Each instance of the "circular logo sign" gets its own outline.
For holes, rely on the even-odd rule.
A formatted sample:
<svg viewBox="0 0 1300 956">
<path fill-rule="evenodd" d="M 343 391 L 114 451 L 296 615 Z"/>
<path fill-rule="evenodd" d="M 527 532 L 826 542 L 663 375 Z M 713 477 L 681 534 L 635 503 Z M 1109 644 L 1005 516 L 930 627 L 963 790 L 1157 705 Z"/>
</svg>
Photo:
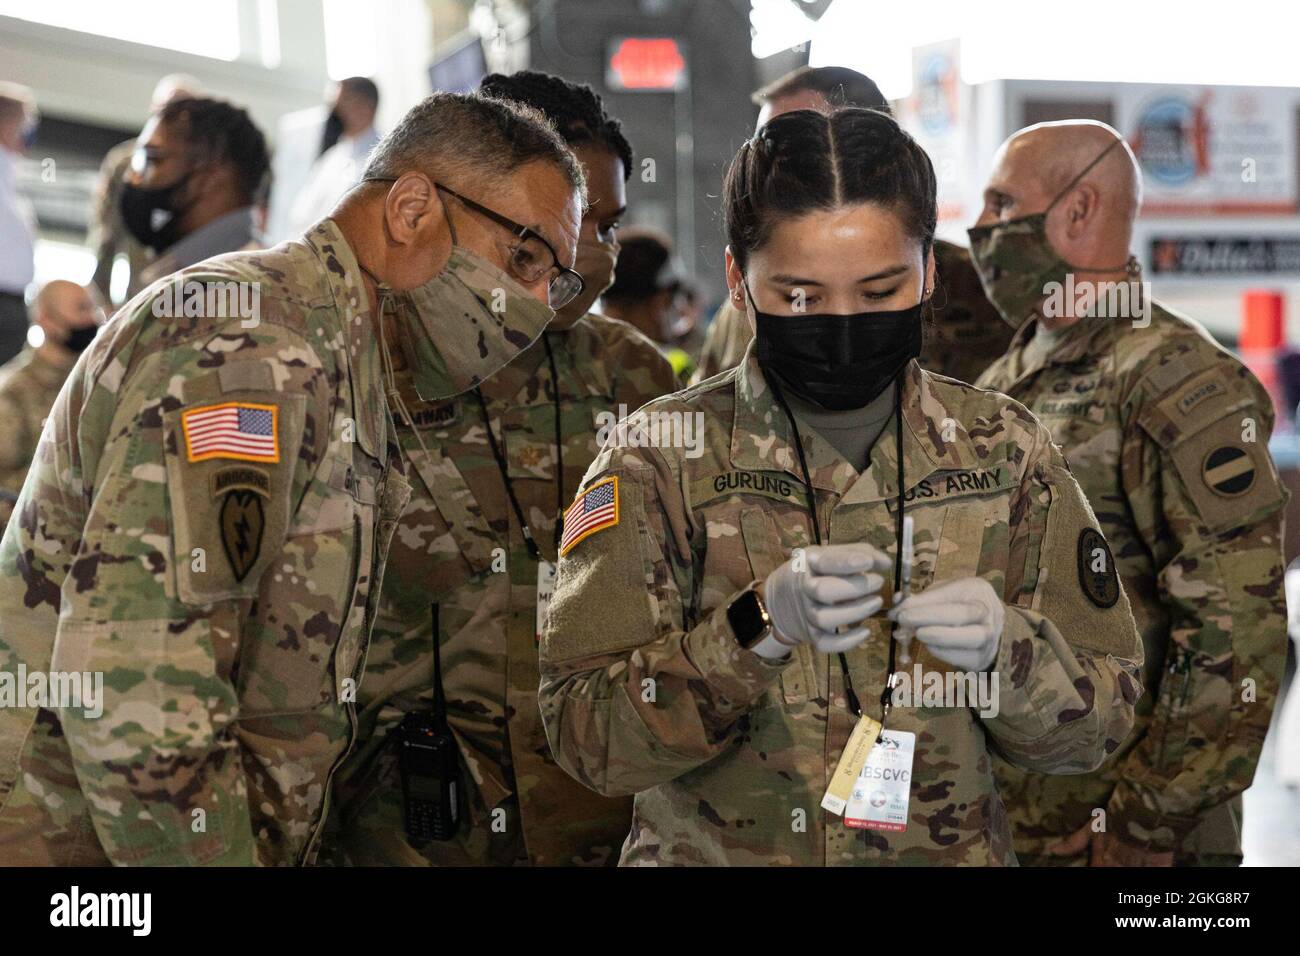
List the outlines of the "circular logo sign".
<svg viewBox="0 0 1300 956">
<path fill-rule="evenodd" d="M 1199 125 L 1195 108 L 1184 99 L 1166 98 L 1155 102 L 1142 113 L 1133 140 L 1136 154 L 1144 171 L 1164 185 L 1174 186 L 1184 184 L 1197 174 L 1197 140 Z"/>
</svg>

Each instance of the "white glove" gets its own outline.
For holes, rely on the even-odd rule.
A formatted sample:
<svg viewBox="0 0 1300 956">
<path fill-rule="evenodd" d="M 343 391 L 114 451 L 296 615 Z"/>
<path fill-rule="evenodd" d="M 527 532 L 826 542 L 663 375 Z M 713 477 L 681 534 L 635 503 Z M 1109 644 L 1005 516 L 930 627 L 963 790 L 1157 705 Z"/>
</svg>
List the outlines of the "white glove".
<svg viewBox="0 0 1300 956">
<path fill-rule="evenodd" d="M 909 596 L 888 611 L 888 618 L 915 632 L 915 638 L 925 643 L 936 657 L 962 670 L 980 672 L 988 669 L 996 659 L 1005 620 L 1005 607 L 992 586 L 983 578 L 969 577 L 946 582 Z"/>
<path fill-rule="evenodd" d="M 765 602 L 776 635 L 771 635 L 754 647 L 755 652 L 770 659 L 785 656 L 793 645 L 810 642 L 819 652 L 836 653 L 854 648 L 870 634 L 863 621 L 882 607 L 883 600 L 879 593 L 884 583 L 881 573 L 890 567 L 889 557 L 867 543 L 810 546 L 805 549 L 797 570 L 798 554 L 771 573 L 762 588 Z M 849 630 L 837 632 L 842 626 L 850 626 Z"/>
</svg>

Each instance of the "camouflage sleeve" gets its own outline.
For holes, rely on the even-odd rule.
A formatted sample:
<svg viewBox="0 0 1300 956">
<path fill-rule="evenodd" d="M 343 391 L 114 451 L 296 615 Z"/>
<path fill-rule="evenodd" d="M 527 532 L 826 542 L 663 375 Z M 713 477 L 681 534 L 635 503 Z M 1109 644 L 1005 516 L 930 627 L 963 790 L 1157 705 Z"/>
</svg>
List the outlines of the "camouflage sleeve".
<svg viewBox="0 0 1300 956">
<path fill-rule="evenodd" d="M 1150 727 L 1128 755 L 1108 807 L 1109 827 L 1128 841 L 1157 850 L 1174 850 L 1207 809 L 1239 795 L 1252 781 L 1278 692 L 1286 655 L 1286 617 L 1283 587 L 1282 522 L 1287 497 L 1266 448 L 1272 424 L 1271 403 L 1257 383 L 1211 370 L 1205 378 L 1214 383 L 1221 397 L 1203 400 L 1213 389 L 1194 379 L 1138 413 L 1123 450 L 1125 490 L 1136 523 L 1157 567 L 1159 596 L 1168 613 L 1169 638 Z"/>
<path fill-rule="evenodd" d="M 583 784 L 605 795 L 631 794 L 664 783 L 713 759 L 725 749 L 734 722 L 764 695 L 788 662 L 768 662 L 739 646 L 726 618 L 726 601 L 702 620 L 694 620 L 690 605 L 693 573 L 682 492 L 657 449 L 607 450 L 592 465 L 579 497 L 610 480 L 618 501 L 617 524 L 587 535 L 561 557 L 555 594 L 541 651 L 541 707 L 548 738 L 559 765 Z"/>
<path fill-rule="evenodd" d="M 1001 755 L 1022 769 L 1050 773 L 1084 773 L 1096 768 L 1125 738 L 1134 724 L 1134 706 L 1141 690 L 1142 646 L 1108 546 L 1085 496 L 1044 428 L 1036 426 L 1036 437 L 1025 458 L 1023 483 L 1011 504 L 1008 571 L 1005 584 L 1006 622 L 995 665 L 999 689 L 999 714 L 983 721 Z"/>
<path fill-rule="evenodd" d="M 6 423 L 6 440 L 0 443 L 0 474 L 22 470 L 28 463 L 27 454 L 35 445 L 27 431 L 27 418 L 19 404 L 4 392 L 0 390 L 0 420 Z M 20 489 L 15 487 L 8 489 L 16 493 Z"/>
<path fill-rule="evenodd" d="M 51 669 L 103 674 L 102 714 L 64 707 L 58 713 L 99 840 L 112 862 L 156 865 L 256 864 L 243 761 L 234 725 L 239 717 L 236 664 L 245 641 L 245 620 L 272 559 L 281 550 L 290 515 L 319 459 L 321 437 L 309 423 L 327 421 L 332 388 L 312 349 L 296 334 L 263 322 L 256 332 L 232 331 L 173 343 L 129 361 L 120 353 L 95 374 L 88 389 L 65 389 L 56 412 L 60 427 L 45 444 L 34 480 L 35 522 L 60 522 L 59 512 L 85 509 L 79 545 L 63 582 Z M 210 440 L 213 416 L 235 410 L 243 433 L 266 433 L 266 440 L 231 453 L 229 439 Z"/>
</svg>

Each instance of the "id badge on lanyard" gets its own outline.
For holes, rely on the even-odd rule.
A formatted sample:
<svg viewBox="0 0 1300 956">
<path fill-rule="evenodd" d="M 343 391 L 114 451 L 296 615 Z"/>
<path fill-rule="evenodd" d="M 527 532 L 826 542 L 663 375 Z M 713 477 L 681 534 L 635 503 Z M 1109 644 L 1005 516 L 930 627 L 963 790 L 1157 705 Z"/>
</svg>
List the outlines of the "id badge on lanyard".
<svg viewBox="0 0 1300 956">
<path fill-rule="evenodd" d="M 884 730 L 879 741 L 875 744 L 852 790 L 844 815 L 845 827 L 903 832 L 907 827 L 916 733 L 902 731 Z"/>
</svg>

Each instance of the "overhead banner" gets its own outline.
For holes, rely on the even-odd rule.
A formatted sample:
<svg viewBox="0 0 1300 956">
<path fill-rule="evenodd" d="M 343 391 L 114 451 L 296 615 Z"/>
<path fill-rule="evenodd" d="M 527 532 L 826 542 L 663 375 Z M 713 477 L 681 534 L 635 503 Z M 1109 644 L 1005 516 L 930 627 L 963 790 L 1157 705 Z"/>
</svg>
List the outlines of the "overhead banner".
<svg viewBox="0 0 1300 956">
<path fill-rule="evenodd" d="M 1300 275 L 1300 235 L 1283 235 L 1262 237 L 1201 235 L 1197 236 L 1152 236 L 1149 241 L 1150 273 L 1155 275 L 1190 277 L 1236 277 L 1260 275 Z"/>
<path fill-rule="evenodd" d="M 1294 95 L 1279 89 L 1214 86 L 1194 87 L 1124 84 L 1116 88 L 1116 116 L 1141 165 L 1144 181 L 1143 215 L 1293 215 L 1297 207 Z"/>
</svg>

